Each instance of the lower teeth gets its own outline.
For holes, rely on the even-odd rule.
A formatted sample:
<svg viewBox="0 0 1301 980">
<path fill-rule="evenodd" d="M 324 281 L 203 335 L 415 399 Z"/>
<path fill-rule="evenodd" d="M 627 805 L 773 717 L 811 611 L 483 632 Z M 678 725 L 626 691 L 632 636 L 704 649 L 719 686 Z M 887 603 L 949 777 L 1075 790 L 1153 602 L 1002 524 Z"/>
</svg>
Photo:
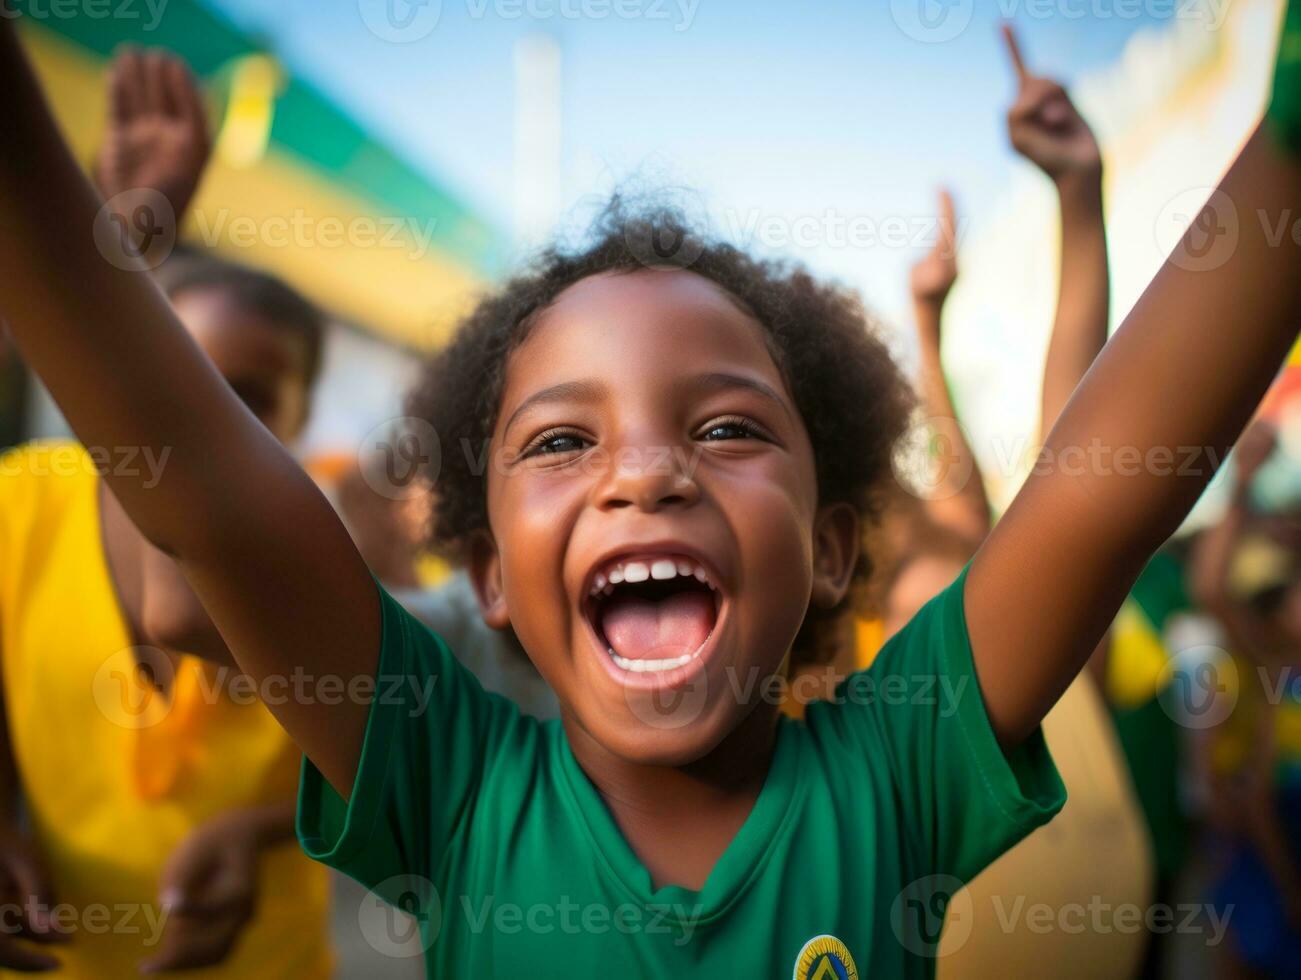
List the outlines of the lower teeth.
<svg viewBox="0 0 1301 980">
<path fill-rule="evenodd" d="M 611 649 L 607 649 L 609 654 L 616 664 L 622 669 L 634 672 L 658 672 L 668 670 L 685 665 L 695 658 L 695 654 L 685 654 L 675 658 L 638 660 L 621 657 Z"/>
</svg>

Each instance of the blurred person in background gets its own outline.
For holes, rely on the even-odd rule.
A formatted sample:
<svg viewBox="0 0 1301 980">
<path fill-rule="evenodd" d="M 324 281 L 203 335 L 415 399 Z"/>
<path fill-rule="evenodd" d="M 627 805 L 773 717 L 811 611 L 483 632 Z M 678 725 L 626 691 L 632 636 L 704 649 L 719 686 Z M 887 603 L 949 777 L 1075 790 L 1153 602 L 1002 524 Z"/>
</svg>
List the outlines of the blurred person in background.
<svg viewBox="0 0 1301 980">
<path fill-rule="evenodd" d="M 0 900 L 21 911 L 0 936 L 0 968 L 84 978 L 122 977 L 180 969 L 199 977 L 329 977 L 328 873 L 301 854 L 293 839 L 294 800 L 301 754 L 261 703 L 231 693 L 238 677 L 227 648 L 175 560 L 149 543 L 126 515 L 100 474 L 111 466 L 166 467 L 166 452 L 152 457 L 149 447 L 84 447 L 72 442 L 43 442 L 12 449 L 0 461 Z M 282 442 L 291 443 L 303 427 L 318 366 L 323 325 L 319 312 L 284 284 L 256 272 L 201 257 L 168 260 L 159 277 L 182 322 L 251 412 Z M 112 65 L 110 126 L 95 173 L 120 229 L 142 228 L 139 210 L 161 193 L 177 217 L 184 214 L 210 154 L 198 88 L 183 63 L 160 53 L 125 52 Z M 75 909 L 73 920 L 54 910 Z M 90 919 L 107 907 L 106 921 Z"/>
<path fill-rule="evenodd" d="M 1152 851 L 1119 746 L 1091 670 L 1079 674 L 1043 721 L 1044 735 L 1067 790 L 1068 800 L 1059 816 L 998 859 L 966 886 L 966 897 L 955 898 L 939 949 L 937 977 L 995 978 L 1043 974 L 1058 977 L 1134 977 L 1140 972 L 1145 936 L 1132 932 L 1031 928 L 1020 912 L 1039 905 L 1058 910 L 1097 902 L 1146 908 L 1152 897 Z M 869 657 L 961 572 L 991 530 L 991 511 L 977 462 L 961 426 L 944 375 L 941 359 L 942 308 L 958 276 L 956 226 L 952 201 L 946 193 L 941 196 L 939 239 L 934 249 L 913 268 L 910 283 L 921 355 L 920 385 L 929 445 L 942 459 L 924 487 L 899 492 L 881 529 L 886 560 L 875 585 L 882 617 L 879 631 L 860 630 L 860 654 Z M 1058 302 L 1044 372 L 1040 422 L 1041 441 L 1046 435 L 1108 338 L 1109 283 L 1102 199 L 1102 158 L 1094 135 L 1058 82 L 1029 73 L 1010 26 L 1004 36 L 1020 89 L 1007 117 L 1012 146 L 1053 181 L 1059 197 L 1062 235 Z"/>
<path fill-rule="evenodd" d="M 1185 588 L 1181 543 L 1173 542 L 1153 557 L 1133 586 L 1110 630 L 1108 642 L 1091 664 L 1099 691 L 1103 694 L 1151 841 L 1155 873 L 1154 906 L 1173 907 L 1181 894 L 1178 890 L 1190 855 L 1190 820 L 1185 790 L 1186 730 L 1178 723 L 1170 701 L 1180 659 L 1174 654 L 1187 644 L 1191 601 Z M 1172 930 L 1150 931 L 1141 975 L 1152 980 L 1166 976 L 1174 942 Z"/>
<path fill-rule="evenodd" d="M 496 630 L 485 623 L 467 573 L 436 561 L 429 573 L 429 557 L 423 550 L 429 511 L 429 489 L 419 484 L 396 487 L 385 469 L 385 461 L 379 453 L 350 460 L 336 481 L 320 481 L 339 512 L 365 562 L 375 576 L 408 611 L 444 639 L 457 658 L 474 674 L 484 689 L 513 700 L 524 713 L 543 720 L 559 717 L 559 706 L 555 694 L 536 669 L 511 629 Z"/>
<path fill-rule="evenodd" d="M 1233 668 L 1215 671 L 1219 697 L 1228 699 L 1225 721 L 1207 731 L 1208 743 L 1199 757 L 1208 791 L 1209 821 L 1220 861 L 1211 897 L 1218 909 L 1233 911 L 1219 963 L 1223 977 L 1293 977 L 1301 967 L 1301 548 L 1298 543 L 1299 512 L 1270 513 L 1257 511 L 1250 498 L 1254 481 L 1277 450 L 1278 434 L 1273 422 L 1261 419 L 1243 437 L 1235 454 L 1237 480 L 1223 520 L 1200 535 L 1190 575 L 1196 599 L 1220 621 L 1231 655 Z"/>
</svg>

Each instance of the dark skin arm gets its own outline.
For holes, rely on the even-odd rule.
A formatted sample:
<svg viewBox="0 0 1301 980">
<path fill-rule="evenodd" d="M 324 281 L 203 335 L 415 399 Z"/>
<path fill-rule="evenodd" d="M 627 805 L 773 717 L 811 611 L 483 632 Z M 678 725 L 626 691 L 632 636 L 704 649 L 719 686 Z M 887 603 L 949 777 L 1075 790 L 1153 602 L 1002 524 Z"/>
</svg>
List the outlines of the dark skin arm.
<svg viewBox="0 0 1301 980">
<path fill-rule="evenodd" d="M 1012 26 L 1004 24 L 1003 35 L 1018 82 L 1018 94 L 1008 114 L 1008 133 L 1013 147 L 1052 180 L 1059 197 L 1062 234 L 1058 298 L 1044 372 L 1040 420 L 1041 438 L 1053 427 L 1071 395 L 1106 343 L 1109 312 L 1109 277 L 1102 203 L 1102 158 L 1093 132 L 1074 106 L 1064 88 L 1054 80 L 1029 73 Z"/>
<path fill-rule="evenodd" d="M 1214 269 L 1186 260 L 1221 219 L 1212 209 L 1202 214 L 1087 373 L 1049 435 L 1042 460 L 974 560 L 966 584 L 968 625 L 980 684 L 995 733 L 1006 750 L 1023 742 L 1086 662 L 1147 559 L 1177 527 L 1200 494 L 1263 396 L 1296 336 L 1301 290 L 1295 272 L 1301 251 L 1290 239 L 1274 246 L 1253 216 L 1291 213 L 1301 198 L 1301 167 L 1278 148 L 1266 129 L 1256 129 L 1208 207 L 1233 205 L 1242 216 L 1236 250 Z M 1120 450 L 1143 461 L 1137 468 L 1116 465 Z M 1196 465 L 1177 465 L 1188 451 L 1197 452 Z"/>
<path fill-rule="evenodd" d="M 937 244 L 911 271 L 910 282 L 920 355 L 920 384 L 924 407 L 936 441 L 941 443 L 946 467 L 934 492 L 926 497 L 925 508 L 929 520 L 959 536 L 974 551 L 989 532 L 991 524 L 990 508 L 979 467 L 962 427 L 943 370 L 941 351 L 943 307 L 958 274 L 955 208 L 949 191 L 940 191 Z"/>
<path fill-rule="evenodd" d="M 91 231 L 101 204 L 60 138 L 7 17 L 0 27 L 0 89 L 7 104 L 0 120 L 0 206 L 0 309 L 29 365 L 43 378 L 81 442 L 89 446 L 148 446 L 172 451 L 156 487 L 140 476 L 116 471 L 106 477 L 110 488 L 148 540 L 178 561 L 243 669 L 259 680 L 290 675 L 298 667 L 310 677 L 374 675 L 379 633 L 379 602 L 368 571 L 332 508 L 306 474 L 238 399 L 176 320 L 167 302 L 146 274 L 117 268 L 98 252 Z M 369 705 L 347 702 L 333 707 L 290 699 L 272 711 L 334 787 L 346 796 L 351 790 Z"/>
<path fill-rule="evenodd" d="M 164 51 L 125 49 L 116 56 L 109 72 L 109 110 L 106 131 L 94 168 L 95 182 L 116 213 L 118 228 L 132 230 L 135 210 L 150 207 L 149 190 L 167 200 L 166 213 L 156 217 L 180 227 L 210 159 L 211 143 L 199 86 L 185 63 Z M 117 595 L 137 644 L 164 645 L 148 634 L 145 625 L 149 603 L 161 608 L 194 609 L 198 604 L 171 559 L 141 536 L 115 496 L 101 486 L 99 504 L 104 547 Z M 185 652 L 223 663 L 232 663 L 228 649 L 210 629 L 197 629 L 185 636 Z"/>
<path fill-rule="evenodd" d="M 1052 179 L 1060 201 L 1061 249 L 1057 305 L 1046 357 L 1042 388 L 1039 439 L 1044 439 L 1107 341 L 1110 291 L 1102 192 L 1103 161 L 1095 136 L 1059 82 L 1029 73 L 1013 27 L 1005 23 L 1002 34 L 1017 78 L 1018 94 L 1008 114 L 1008 134 L 1013 147 Z M 1088 660 L 1089 673 L 1104 691 L 1110 642 L 1105 635 Z"/>
<path fill-rule="evenodd" d="M 1102 203 L 1102 160 L 1095 137 L 1059 83 L 1029 73 L 1011 26 L 1004 26 L 1004 36 L 1018 80 L 1018 95 L 1008 114 L 1009 139 L 1018 152 L 1042 170 L 1055 183 L 1061 208 L 1062 242 L 1059 294 L 1044 373 L 1040 437 L 1052 427 L 1073 391 L 1107 341 L 1109 281 Z M 913 268 L 910 281 L 921 354 L 921 381 L 927 415 L 946 420 L 957 418 L 940 361 L 942 307 L 957 277 L 955 217 L 951 195 L 946 191 L 940 195 L 940 233 L 934 249 Z M 972 475 L 957 492 L 926 502 L 931 519 L 978 545 L 990 531 L 990 509 L 976 462 L 960 428 L 955 424 L 944 435 L 951 459 L 956 456 L 956 471 Z"/>
</svg>

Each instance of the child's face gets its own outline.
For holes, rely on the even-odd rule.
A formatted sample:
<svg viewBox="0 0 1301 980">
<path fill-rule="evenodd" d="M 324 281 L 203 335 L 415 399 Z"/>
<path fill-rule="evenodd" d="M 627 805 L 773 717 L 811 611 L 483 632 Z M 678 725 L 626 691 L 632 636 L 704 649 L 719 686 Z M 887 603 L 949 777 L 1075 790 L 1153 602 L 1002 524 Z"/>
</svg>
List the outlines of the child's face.
<svg viewBox="0 0 1301 980">
<path fill-rule="evenodd" d="M 652 764 L 681 765 L 707 753 L 768 695 L 763 682 L 781 669 L 811 600 L 834 605 L 846 590 L 855 555 L 857 518 L 847 505 L 820 508 L 811 441 L 758 325 L 712 282 L 688 272 L 646 271 L 589 277 L 562 293 L 511 357 L 488 464 L 488 508 L 493 540 L 482 540 L 472 563 L 487 620 L 497 628 L 510 624 L 561 702 L 566 718 L 619 757 Z M 604 580 L 640 578 L 645 571 L 651 581 L 595 590 Z"/>
<path fill-rule="evenodd" d="M 175 298 L 173 306 L 182 323 L 239 397 L 278 440 L 285 444 L 296 436 L 305 421 L 310 393 L 304 366 L 306 352 L 297 338 L 264 317 L 243 308 L 218 288 L 204 288 L 184 292 Z"/>
<path fill-rule="evenodd" d="M 295 437 L 305 419 L 309 392 L 299 343 L 286 331 L 232 303 L 216 288 L 181 293 L 172 304 L 180 320 L 236 393 L 282 443 Z M 176 562 L 131 528 L 143 580 L 142 609 L 137 613 L 148 641 L 179 651 L 207 653 L 225 648 L 219 634 Z"/>
</svg>

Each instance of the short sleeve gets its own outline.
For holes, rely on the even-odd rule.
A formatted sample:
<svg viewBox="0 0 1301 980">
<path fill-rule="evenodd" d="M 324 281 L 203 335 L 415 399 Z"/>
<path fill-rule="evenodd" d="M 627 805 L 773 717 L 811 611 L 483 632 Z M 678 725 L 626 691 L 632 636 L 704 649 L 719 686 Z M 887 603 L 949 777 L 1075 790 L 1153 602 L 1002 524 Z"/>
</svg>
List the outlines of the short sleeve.
<svg viewBox="0 0 1301 980">
<path fill-rule="evenodd" d="M 432 876 L 446 848 L 476 804 L 485 770 L 495 763 L 512 731 L 529 723 L 508 700 L 484 691 L 472 674 L 461 665 L 442 642 L 378 585 L 382 608 L 381 650 L 358 771 L 351 796 L 346 802 L 308 760 L 304 760 L 298 798 L 298 836 L 307 855 L 348 874 L 370 888 L 397 875 Z"/>
<path fill-rule="evenodd" d="M 905 835 L 915 843 L 916 875 L 949 874 L 965 882 L 1060 810 L 1065 801 L 1065 789 L 1039 729 L 1011 753 L 1004 753 L 996 740 L 976 677 L 964 612 L 965 571 L 944 591 L 934 598 L 885 646 L 871 668 L 849 676 L 839 688 L 829 718 L 843 734 L 842 743 L 867 758 L 886 767 Z"/>
</svg>

